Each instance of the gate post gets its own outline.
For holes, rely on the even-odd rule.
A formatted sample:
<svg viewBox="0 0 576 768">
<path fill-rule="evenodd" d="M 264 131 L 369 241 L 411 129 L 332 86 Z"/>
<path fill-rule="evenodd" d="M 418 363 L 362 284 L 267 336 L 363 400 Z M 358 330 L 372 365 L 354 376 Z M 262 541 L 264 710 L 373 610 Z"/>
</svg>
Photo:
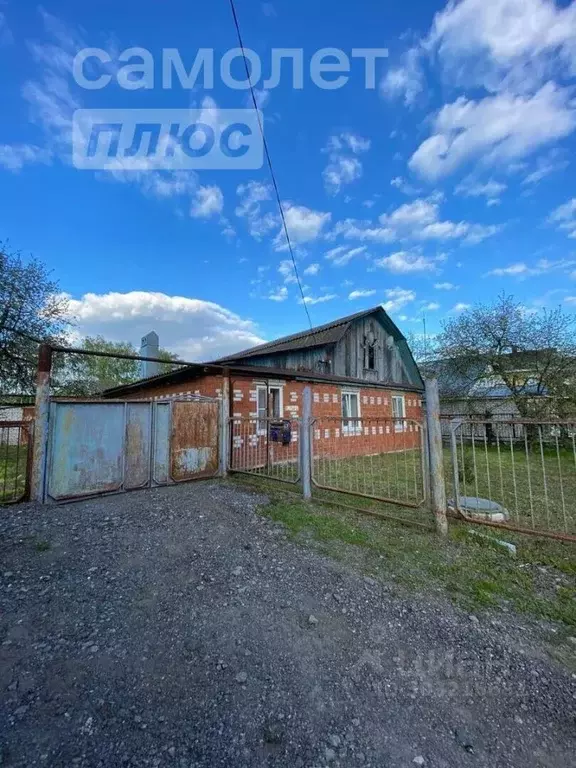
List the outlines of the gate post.
<svg viewBox="0 0 576 768">
<path fill-rule="evenodd" d="M 219 416 L 220 420 L 219 438 L 219 472 L 222 477 L 227 476 L 228 472 L 229 446 L 229 429 L 230 407 L 230 398 L 229 394 L 230 382 L 228 371 L 224 370 L 222 378 L 222 382 L 220 412 Z"/>
<path fill-rule="evenodd" d="M 445 537 L 448 530 L 446 511 L 447 504 L 443 460 L 443 454 L 438 383 L 437 379 L 430 379 L 425 382 L 427 428 L 430 476 L 431 504 L 436 521 L 436 531 Z"/>
<path fill-rule="evenodd" d="M 305 500 L 310 500 L 312 495 L 311 490 L 311 464 L 312 460 L 311 439 L 311 424 L 312 420 L 311 407 L 312 401 L 311 388 L 307 385 L 303 391 L 301 420 L 300 425 L 299 453 L 303 495 Z"/>
<path fill-rule="evenodd" d="M 38 366 L 36 384 L 35 414 L 33 448 L 32 467 L 30 493 L 31 500 L 40 503 L 44 503 L 44 496 L 46 463 L 49 429 L 50 387 L 52 360 L 52 347 L 46 343 L 39 346 Z"/>
</svg>

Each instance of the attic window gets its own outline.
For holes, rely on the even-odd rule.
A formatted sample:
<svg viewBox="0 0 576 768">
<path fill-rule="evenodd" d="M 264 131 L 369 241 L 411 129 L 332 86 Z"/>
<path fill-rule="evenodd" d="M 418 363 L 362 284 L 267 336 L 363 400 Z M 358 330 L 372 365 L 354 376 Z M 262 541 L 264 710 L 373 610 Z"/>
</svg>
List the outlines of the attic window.
<svg viewBox="0 0 576 768">
<path fill-rule="evenodd" d="M 375 350 L 374 345 L 370 345 L 367 349 L 367 367 L 370 371 L 375 369 Z"/>
<path fill-rule="evenodd" d="M 368 370 L 376 370 L 376 350 L 377 340 L 372 323 L 370 329 L 364 338 L 364 367 Z"/>
</svg>

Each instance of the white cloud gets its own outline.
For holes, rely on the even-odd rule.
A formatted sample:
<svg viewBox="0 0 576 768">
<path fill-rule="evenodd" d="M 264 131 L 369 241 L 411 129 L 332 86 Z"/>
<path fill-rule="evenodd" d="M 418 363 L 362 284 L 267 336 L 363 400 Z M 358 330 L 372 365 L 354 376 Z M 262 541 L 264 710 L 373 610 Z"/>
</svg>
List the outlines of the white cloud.
<svg viewBox="0 0 576 768">
<path fill-rule="evenodd" d="M 278 268 L 278 272 L 283 276 L 285 284 L 293 284 L 297 282 L 293 263 L 290 259 L 286 259 L 281 261 Z"/>
<path fill-rule="evenodd" d="M 561 231 L 565 231 L 569 238 L 576 238 L 576 198 L 572 198 L 572 199 L 561 205 L 552 212 L 548 219 L 549 223 L 556 225 Z"/>
<path fill-rule="evenodd" d="M 553 150 L 546 156 L 538 158 L 535 169 L 524 178 L 522 182 L 523 186 L 534 186 L 548 176 L 559 171 L 566 169 L 569 165 L 569 161 L 559 158 L 560 153 L 556 150 Z"/>
<path fill-rule="evenodd" d="M 398 311 L 408 304 L 414 301 L 416 297 L 416 293 L 411 290 L 403 289 L 398 287 L 393 289 L 387 289 L 385 292 L 388 301 L 384 302 L 382 306 L 388 312 L 393 312 Z"/>
<path fill-rule="evenodd" d="M 316 263 L 313 263 L 304 269 L 303 273 L 306 275 L 313 276 L 317 275 L 321 269 L 320 264 Z"/>
<path fill-rule="evenodd" d="M 224 204 L 224 200 L 222 190 L 217 186 L 201 186 L 196 190 L 190 213 L 193 218 L 209 218 L 222 212 Z"/>
<path fill-rule="evenodd" d="M 369 150 L 371 143 L 369 139 L 348 132 L 331 136 L 324 151 L 329 153 L 329 163 L 323 172 L 324 185 L 328 193 L 332 195 L 338 194 L 343 186 L 351 183 L 362 176 L 362 164 L 356 155 Z"/>
<path fill-rule="evenodd" d="M 429 179 L 437 179 L 450 174 L 459 167 L 474 160 L 479 160 L 487 166 L 525 157 L 540 147 L 569 135 L 576 126 L 576 112 L 571 103 L 571 91 L 549 82 L 533 95 L 496 94 L 477 101 L 459 97 L 454 103 L 443 106 L 433 121 L 433 134 L 420 145 L 409 161 L 410 169 Z"/>
<path fill-rule="evenodd" d="M 289 235 L 292 243 L 297 245 L 313 241 L 319 237 L 324 227 L 329 221 L 331 217 L 330 213 L 321 212 L 310 209 L 304 206 L 296 205 L 290 202 L 284 202 L 283 207 L 284 215 Z M 274 242 L 275 250 L 280 251 L 288 249 L 283 228 L 278 233 Z"/>
<path fill-rule="evenodd" d="M 380 85 L 381 91 L 384 96 L 391 99 L 402 98 L 405 106 L 411 107 L 415 102 L 424 89 L 425 81 L 421 65 L 422 50 L 416 46 L 403 53 L 401 65 L 388 71 Z"/>
<path fill-rule="evenodd" d="M 435 311 L 439 310 L 441 305 L 439 303 L 435 302 L 430 302 L 426 304 L 421 308 L 425 311 Z"/>
<path fill-rule="evenodd" d="M 460 302 L 459 302 L 452 308 L 451 312 L 457 313 L 465 311 L 469 309 L 470 309 L 471 305 L 466 303 Z"/>
<path fill-rule="evenodd" d="M 576 7 L 573 2 L 567 8 L 561 8 L 552 0 L 463 0 L 459 3 L 450 2 L 444 10 L 436 15 L 427 46 L 436 52 L 441 62 L 446 80 L 453 84 L 483 86 L 487 91 L 512 90 L 517 92 L 535 90 L 553 73 L 559 76 L 574 74 L 576 67 Z"/>
<path fill-rule="evenodd" d="M 420 194 L 421 190 L 405 180 L 402 176 L 397 176 L 392 179 L 390 183 L 393 187 L 397 189 L 404 194 L 411 196 Z"/>
<path fill-rule="evenodd" d="M 500 203 L 500 195 L 507 189 L 507 185 L 492 179 L 484 183 L 479 182 L 469 178 L 456 185 L 455 193 L 467 197 L 486 197 L 488 206 Z"/>
<path fill-rule="evenodd" d="M 70 313 L 77 322 L 75 332 L 82 336 L 100 334 L 113 341 L 130 341 L 138 347 L 141 337 L 153 329 L 159 334 L 161 346 L 179 355 L 181 359 L 192 361 L 213 359 L 263 342 L 253 322 L 240 316 L 216 303 L 182 296 L 171 296 L 160 292 L 133 291 L 128 293 L 86 294 L 79 299 L 69 298 Z"/>
<path fill-rule="evenodd" d="M 276 290 L 272 292 L 268 295 L 268 299 L 277 302 L 281 302 L 285 301 L 288 297 L 288 290 L 285 286 L 281 286 Z"/>
<path fill-rule="evenodd" d="M 566 271 L 575 266 L 576 261 L 568 259 L 551 260 L 547 259 L 540 259 L 534 266 L 530 266 L 523 262 L 519 262 L 503 267 L 495 268 L 486 273 L 489 276 L 514 277 L 521 279 L 529 277 L 557 271 Z"/>
<path fill-rule="evenodd" d="M 279 216 L 275 213 L 269 211 L 264 214 L 262 204 L 272 200 L 273 186 L 256 181 L 250 181 L 245 184 L 239 185 L 236 190 L 240 201 L 235 211 L 235 215 L 246 220 L 250 236 L 259 241 L 276 229 L 279 223 Z"/>
<path fill-rule="evenodd" d="M 391 254 L 390 256 L 378 259 L 374 263 L 378 266 L 384 268 L 393 273 L 398 274 L 404 274 L 431 271 L 435 271 L 437 267 L 434 260 L 426 257 L 421 254 L 404 251 L 400 251 Z"/>
<path fill-rule="evenodd" d="M 316 297 L 309 295 L 305 296 L 304 299 L 299 299 L 299 303 L 302 304 L 313 305 L 327 302 L 333 300 L 337 298 L 337 294 L 325 294 L 320 296 Z"/>
<path fill-rule="evenodd" d="M 331 136 L 328 141 L 325 151 L 329 153 L 334 152 L 349 151 L 355 154 L 359 154 L 368 151 L 371 146 L 371 140 L 350 132 L 343 132 L 343 133 Z"/>
<path fill-rule="evenodd" d="M 350 293 L 348 297 L 349 300 L 354 300 L 358 299 L 372 296 L 376 294 L 376 289 L 368 289 L 366 290 L 355 290 Z"/>
<path fill-rule="evenodd" d="M 438 290 L 444 290 L 449 291 L 458 289 L 458 286 L 455 285 L 449 282 L 439 282 L 441 283 L 436 283 L 434 284 L 434 288 Z"/>
<path fill-rule="evenodd" d="M 335 195 L 341 190 L 342 186 L 349 184 L 356 180 L 362 176 L 362 163 L 355 157 L 334 156 L 330 163 L 323 171 L 323 177 L 325 188 L 330 194 Z"/>
<path fill-rule="evenodd" d="M 382 214 L 379 218 L 380 226 L 371 226 L 370 222 L 348 219 L 337 223 L 330 234 L 331 240 L 342 234 L 346 239 L 367 240 L 383 243 L 389 243 L 405 240 L 425 241 L 430 240 L 448 240 L 459 239 L 469 244 L 476 244 L 498 232 L 500 228 L 494 225 L 486 226 L 463 221 L 459 222 L 441 221 L 437 196 L 424 199 L 418 199 L 410 203 L 405 203 L 389 214 Z"/>
<path fill-rule="evenodd" d="M 39 163 L 48 164 L 52 158 L 52 151 L 36 146 L 28 144 L 21 144 L 17 145 L 0 145 L 0 166 L 12 172 L 19 172 L 25 165 Z"/>
<path fill-rule="evenodd" d="M 367 250 L 366 245 L 351 249 L 346 246 L 339 246 L 329 250 L 325 254 L 325 258 L 331 262 L 333 266 L 339 267 L 347 265 L 353 258 L 365 254 Z"/>
</svg>

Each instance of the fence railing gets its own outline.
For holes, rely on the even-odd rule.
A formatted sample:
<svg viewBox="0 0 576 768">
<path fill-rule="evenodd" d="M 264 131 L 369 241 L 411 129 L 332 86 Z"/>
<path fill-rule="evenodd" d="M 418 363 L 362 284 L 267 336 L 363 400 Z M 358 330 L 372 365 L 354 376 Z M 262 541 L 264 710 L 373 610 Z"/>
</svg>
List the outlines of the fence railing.
<svg viewBox="0 0 576 768">
<path fill-rule="evenodd" d="M 407 418 L 371 417 L 346 418 L 342 417 L 318 417 L 312 421 L 312 479 L 315 486 L 324 489 L 414 507 L 420 506 L 425 501 L 425 471 L 424 430 L 422 421 Z"/>
<path fill-rule="evenodd" d="M 0 504 L 10 504 L 25 500 L 28 496 L 32 445 L 31 439 L 33 426 L 33 422 L 16 421 L 10 422 L 0 422 Z"/>
<path fill-rule="evenodd" d="M 229 420 L 230 428 L 229 466 L 230 471 L 262 476 L 289 483 L 299 483 L 300 477 L 299 450 L 298 446 L 300 427 L 299 420 L 250 417 L 235 417 Z"/>
<path fill-rule="evenodd" d="M 501 421 L 470 419 L 443 420 L 446 479 L 449 504 L 457 513 L 473 522 L 481 522 L 527 532 L 536 532 L 559 537 L 576 537 L 576 422 L 558 421 L 538 422 L 526 420 Z"/>
</svg>

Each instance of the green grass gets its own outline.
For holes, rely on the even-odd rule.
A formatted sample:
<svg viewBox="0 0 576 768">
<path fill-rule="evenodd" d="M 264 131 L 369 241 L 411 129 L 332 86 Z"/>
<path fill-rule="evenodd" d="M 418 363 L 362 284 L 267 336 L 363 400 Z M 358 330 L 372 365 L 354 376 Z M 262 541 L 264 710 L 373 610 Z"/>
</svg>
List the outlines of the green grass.
<svg viewBox="0 0 576 768">
<path fill-rule="evenodd" d="M 478 496 L 498 502 L 508 510 L 511 524 L 526 529 L 576 535 L 576 464 L 572 450 L 561 449 L 557 455 L 554 450 L 546 449 L 542 455 L 538 447 L 526 453 L 523 444 L 513 444 L 513 451 L 508 447 L 458 446 L 460 479 L 459 490 L 461 496 Z M 315 456 L 313 468 L 313 479 L 318 486 L 340 492 L 416 505 L 424 501 L 424 486 L 421 450 L 416 449 L 402 452 L 340 458 Z M 278 463 L 254 470 L 254 474 L 293 481 L 297 478 L 297 463 Z M 455 498 L 451 452 L 446 447 L 444 455 L 447 498 Z"/>
<path fill-rule="evenodd" d="M 526 528 L 576 535 L 576 463 L 572 450 L 560 449 L 558 453 L 547 447 L 542 453 L 538 445 L 526 452 L 524 444 L 503 445 L 499 448 L 467 445 L 458 447 L 460 473 L 459 482 L 461 496 L 478 496 L 491 499 L 503 505 L 510 513 L 510 523 Z M 454 498 L 455 494 L 450 450 L 445 450 L 445 472 L 448 496 Z"/>
<path fill-rule="evenodd" d="M 347 562 L 364 573 L 418 592 L 446 596 L 467 610 L 477 612 L 484 610 L 511 611 L 562 623 L 566 634 L 573 634 L 576 626 L 576 547 L 572 543 L 542 539 L 504 532 L 486 532 L 516 544 L 518 551 L 516 559 L 496 544 L 470 534 L 470 530 L 483 530 L 479 527 L 452 521 L 448 538 L 444 540 L 432 531 L 408 526 L 391 520 L 381 520 L 347 509 L 327 505 L 323 499 L 308 504 L 297 496 L 278 489 L 277 485 L 260 481 L 247 482 L 266 491 L 271 500 L 260 512 L 283 525 L 293 540 L 318 549 L 331 556 Z M 371 510 L 398 516 L 398 509 L 390 505 L 374 504 Z"/>
<path fill-rule="evenodd" d="M 15 445 L 11 446 L 4 445 L 0 447 L 0 503 L 8 503 L 19 500 L 23 496 L 26 485 L 27 453 L 27 446 L 23 445 L 17 446 Z"/>
</svg>

